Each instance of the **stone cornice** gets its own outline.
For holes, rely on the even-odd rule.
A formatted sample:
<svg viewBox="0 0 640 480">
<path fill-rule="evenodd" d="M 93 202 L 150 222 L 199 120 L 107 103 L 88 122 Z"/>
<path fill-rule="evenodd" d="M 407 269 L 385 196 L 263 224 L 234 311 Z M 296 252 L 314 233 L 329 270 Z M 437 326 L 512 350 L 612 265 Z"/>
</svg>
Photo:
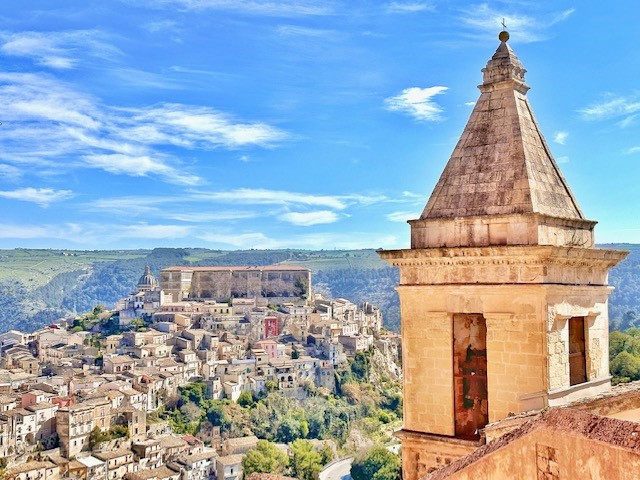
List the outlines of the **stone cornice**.
<svg viewBox="0 0 640 480">
<path fill-rule="evenodd" d="M 510 222 L 514 220 L 529 219 L 533 219 L 539 223 L 544 224 L 569 226 L 579 228 L 583 228 L 592 229 L 598 222 L 593 220 L 558 217 L 539 213 L 511 213 L 513 214 L 491 215 L 477 215 L 460 218 L 440 217 L 411 219 L 406 222 L 413 226 L 428 226 L 432 223 L 439 221 L 444 221 L 459 222 L 463 220 L 467 221 L 475 219 L 489 223 Z"/>
<path fill-rule="evenodd" d="M 541 246 L 490 246 L 488 247 L 468 247 L 384 250 L 377 251 L 379 255 L 393 265 L 398 267 L 407 266 L 481 265 L 547 265 L 551 264 L 566 266 L 598 266 L 609 268 L 614 266 L 626 257 L 629 252 L 620 250 L 573 248 L 569 247 Z"/>
<path fill-rule="evenodd" d="M 488 247 L 466 247 L 415 249 L 380 251 L 379 255 L 392 265 L 400 268 L 401 278 L 400 285 L 475 284 L 494 284 L 498 283 L 525 284 L 602 285 L 607 285 L 607 271 L 625 258 L 628 252 L 615 250 L 546 246 L 490 246 Z"/>
</svg>

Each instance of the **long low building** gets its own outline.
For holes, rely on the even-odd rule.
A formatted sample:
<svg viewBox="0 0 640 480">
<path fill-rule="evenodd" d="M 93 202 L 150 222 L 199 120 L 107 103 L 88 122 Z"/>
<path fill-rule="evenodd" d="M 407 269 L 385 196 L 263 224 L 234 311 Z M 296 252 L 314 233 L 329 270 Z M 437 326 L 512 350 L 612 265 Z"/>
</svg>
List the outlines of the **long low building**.
<svg viewBox="0 0 640 480">
<path fill-rule="evenodd" d="M 169 301 L 175 302 L 187 299 L 210 300 L 222 301 L 231 298 L 250 298 L 259 297 L 271 299 L 294 298 L 305 299 L 309 297 L 311 286 L 311 273 L 309 269 L 297 266 L 288 266 L 275 265 L 271 266 L 230 266 L 196 267 L 175 266 L 162 269 L 160 276 L 160 287 Z"/>
</svg>

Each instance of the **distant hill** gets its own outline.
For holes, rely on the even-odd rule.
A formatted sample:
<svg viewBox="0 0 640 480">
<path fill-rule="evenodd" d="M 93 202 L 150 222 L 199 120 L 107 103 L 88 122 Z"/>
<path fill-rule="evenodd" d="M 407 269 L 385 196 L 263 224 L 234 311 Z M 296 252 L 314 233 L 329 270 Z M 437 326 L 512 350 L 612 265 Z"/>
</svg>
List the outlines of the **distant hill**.
<svg viewBox="0 0 640 480">
<path fill-rule="evenodd" d="M 343 297 L 357 303 L 367 301 L 379 306 L 383 313 L 385 325 L 391 330 L 400 331 L 399 301 L 394 288 L 399 282 L 398 271 L 380 259 L 374 250 L 250 250 L 228 251 L 186 248 L 159 248 L 152 250 L 77 251 L 24 249 L 0 250 L 0 332 L 15 328 L 32 331 L 68 313 L 88 311 L 99 303 L 110 307 L 133 290 L 147 263 L 156 276 L 162 268 L 173 265 L 247 265 L 294 264 L 308 267 L 312 272 L 313 289 L 331 297 Z M 622 329 L 640 325 L 640 245 L 628 244 L 609 244 L 601 247 L 631 250 L 629 257 L 611 272 L 610 283 L 616 287 L 611 297 L 610 310 L 612 325 Z"/>
</svg>

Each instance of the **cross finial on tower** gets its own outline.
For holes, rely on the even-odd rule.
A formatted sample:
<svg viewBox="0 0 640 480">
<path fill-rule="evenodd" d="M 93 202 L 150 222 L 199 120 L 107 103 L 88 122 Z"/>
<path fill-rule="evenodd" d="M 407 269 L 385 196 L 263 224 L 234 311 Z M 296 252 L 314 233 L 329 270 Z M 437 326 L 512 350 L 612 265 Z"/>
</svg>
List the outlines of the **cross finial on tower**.
<svg viewBox="0 0 640 480">
<path fill-rule="evenodd" d="M 498 37 L 500 41 L 504 42 L 508 41 L 509 37 L 509 35 L 505 21 L 505 20 L 504 16 L 501 23 L 503 30 L 499 33 L 499 37 Z"/>
</svg>

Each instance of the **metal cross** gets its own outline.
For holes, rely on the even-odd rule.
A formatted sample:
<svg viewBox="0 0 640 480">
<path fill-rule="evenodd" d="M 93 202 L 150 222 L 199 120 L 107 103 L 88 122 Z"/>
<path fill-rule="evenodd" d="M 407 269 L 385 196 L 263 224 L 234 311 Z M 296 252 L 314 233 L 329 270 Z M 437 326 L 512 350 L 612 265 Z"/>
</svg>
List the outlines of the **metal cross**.
<svg viewBox="0 0 640 480">
<path fill-rule="evenodd" d="M 505 19 L 503 16 L 502 25 L 503 29 L 506 30 L 507 28 L 507 27 L 505 23 Z"/>
</svg>

